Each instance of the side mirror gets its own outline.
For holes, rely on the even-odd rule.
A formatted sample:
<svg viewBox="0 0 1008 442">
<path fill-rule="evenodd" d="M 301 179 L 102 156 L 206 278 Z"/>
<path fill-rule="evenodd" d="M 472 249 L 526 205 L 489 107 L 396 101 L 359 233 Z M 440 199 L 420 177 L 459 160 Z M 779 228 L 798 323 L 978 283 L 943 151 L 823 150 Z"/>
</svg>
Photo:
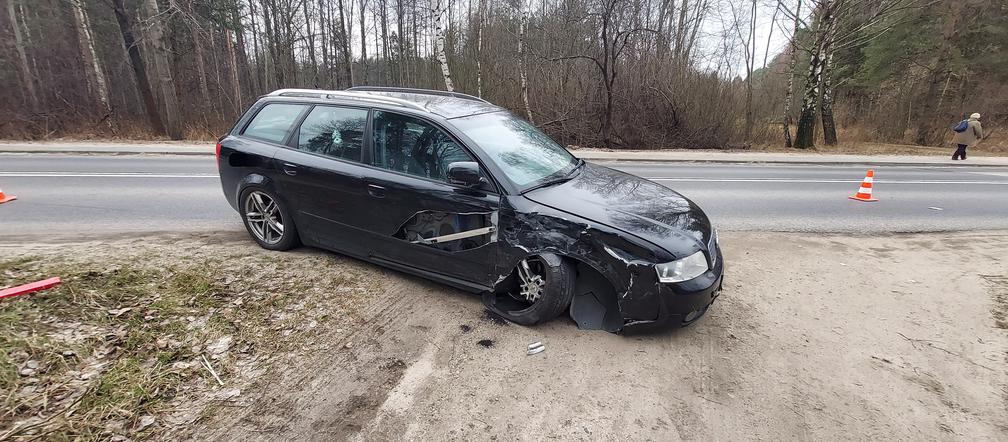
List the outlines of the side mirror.
<svg viewBox="0 0 1008 442">
<path fill-rule="evenodd" d="M 447 176 L 449 183 L 468 187 L 473 187 L 477 186 L 483 182 L 480 172 L 479 164 L 476 162 L 453 162 L 448 165 Z"/>
</svg>

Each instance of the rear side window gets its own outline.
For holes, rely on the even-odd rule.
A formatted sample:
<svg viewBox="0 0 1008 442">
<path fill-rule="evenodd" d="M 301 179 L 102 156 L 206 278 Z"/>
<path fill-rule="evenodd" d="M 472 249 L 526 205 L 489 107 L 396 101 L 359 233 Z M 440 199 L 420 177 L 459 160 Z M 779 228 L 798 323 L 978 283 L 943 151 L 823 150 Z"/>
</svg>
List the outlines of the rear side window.
<svg viewBox="0 0 1008 442">
<path fill-rule="evenodd" d="M 447 166 L 453 162 L 474 161 L 470 155 L 449 136 L 434 126 L 420 119 L 388 112 L 376 112 L 373 120 L 374 162 L 376 166 L 390 170 L 447 182 Z"/>
<path fill-rule="evenodd" d="M 298 140 L 298 149 L 307 152 L 315 153 L 331 157 L 361 162 L 364 132 L 368 116 L 368 110 L 327 106 L 316 106 L 307 116 L 299 129 Z"/>
<path fill-rule="evenodd" d="M 289 133 L 294 123 L 298 117 L 307 107 L 307 105 L 299 104 L 283 104 L 275 103 L 264 106 L 252 120 L 246 128 L 243 133 L 246 136 L 276 143 L 282 143 Z"/>
</svg>

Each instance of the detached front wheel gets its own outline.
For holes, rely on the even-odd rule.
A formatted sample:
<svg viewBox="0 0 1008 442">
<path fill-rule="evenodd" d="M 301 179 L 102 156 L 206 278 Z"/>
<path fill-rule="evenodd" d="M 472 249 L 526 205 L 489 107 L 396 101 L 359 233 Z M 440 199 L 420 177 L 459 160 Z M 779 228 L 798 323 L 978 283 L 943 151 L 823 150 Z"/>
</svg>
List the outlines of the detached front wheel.
<svg viewBox="0 0 1008 442">
<path fill-rule="evenodd" d="M 241 199 L 242 218 L 246 228 L 254 240 L 263 248 L 280 251 L 289 250 L 298 246 L 299 240 L 294 223 L 286 207 L 275 196 L 265 189 L 257 187 L 252 187 L 244 190 Z"/>
<path fill-rule="evenodd" d="M 555 318 L 567 310 L 573 297 L 576 268 L 572 263 L 556 255 L 532 256 L 521 261 L 513 272 L 515 283 L 511 285 L 505 294 L 488 293 L 484 300 L 488 308 L 508 320 L 523 325 L 535 325 Z"/>
</svg>

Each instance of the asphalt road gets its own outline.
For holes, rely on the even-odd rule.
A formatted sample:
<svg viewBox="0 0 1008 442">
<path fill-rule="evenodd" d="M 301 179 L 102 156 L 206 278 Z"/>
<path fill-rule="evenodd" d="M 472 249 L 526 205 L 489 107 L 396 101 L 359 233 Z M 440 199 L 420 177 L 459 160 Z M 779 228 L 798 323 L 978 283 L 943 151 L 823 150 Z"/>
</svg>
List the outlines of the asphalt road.
<svg viewBox="0 0 1008 442">
<path fill-rule="evenodd" d="M 876 168 L 875 195 L 881 201 L 863 204 L 846 198 L 857 190 L 865 171 L 862 166 L 806 165 L 676 164 L 606 163 L 613 167 L 657 181 L 695 200 L 721 230 L 835 232 L 903 232 L 1008 229 L 1008 168 L 988 167 L 928 167 L 888 166 Z M 47 235 L 78 237 L 134 232 L 185 232 L 242 231 L 241 221 L 223 198 L 212 156 L 114 156 L 0 155 L 0 189 L 20 197 L 17 201 L 0 205 L 0 236 Z"/>
</svg>

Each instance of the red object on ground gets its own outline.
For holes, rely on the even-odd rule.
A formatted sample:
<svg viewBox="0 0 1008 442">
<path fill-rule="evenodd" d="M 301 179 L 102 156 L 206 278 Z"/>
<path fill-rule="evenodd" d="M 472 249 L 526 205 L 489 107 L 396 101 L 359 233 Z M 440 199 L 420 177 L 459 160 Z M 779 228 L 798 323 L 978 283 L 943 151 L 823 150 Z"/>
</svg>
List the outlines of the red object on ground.
<svg viewBox="0 0 1008 442">
<path fill-rule="evenodd" d="M 872 197 L 872 193 L 874 173 L 872 169 L 869 169 L 858 191 L 855 195 L 849 197 L 850 199 L 867 202 L 879 201 Z"/>
<path fill-rule="evenodd" d="M 0 290 L 0 299 L 17 296 L 38 291 L 47 289 L 58 285 L 62 282 L 59 277 L 55 277 L 44 280 Z"/>
<path fill-rule="evenodd" d="M 0 190 L 0 203 L 3 203 L 17 199 L 17 197 L 13 195 L 5 195 L 1 188 Z"/>
</svg>

